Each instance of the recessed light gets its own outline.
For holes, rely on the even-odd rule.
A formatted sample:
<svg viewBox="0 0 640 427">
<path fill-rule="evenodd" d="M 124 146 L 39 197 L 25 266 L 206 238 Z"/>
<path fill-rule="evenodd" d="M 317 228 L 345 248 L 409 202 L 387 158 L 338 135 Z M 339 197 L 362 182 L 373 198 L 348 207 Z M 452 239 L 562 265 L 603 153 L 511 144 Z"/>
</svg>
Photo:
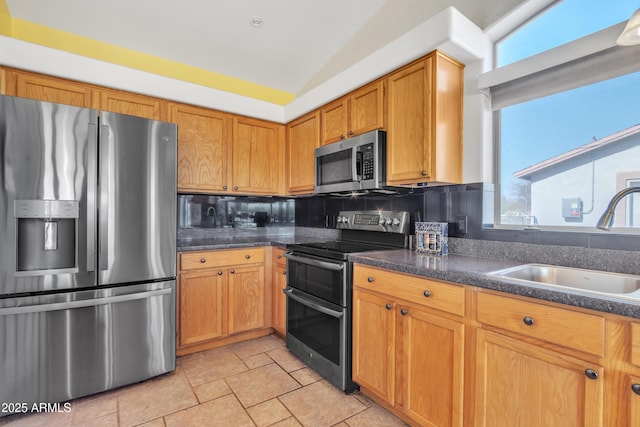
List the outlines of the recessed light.
<svg viewBox="0 0 640 427">
<path fill-rule="evenodd" d="M 263 24 L 263 22 L 262 18 L 258 16 L 254 16 L 249 21 L 252 26 L 256 28 L 260 28 Z"/>
</svg>

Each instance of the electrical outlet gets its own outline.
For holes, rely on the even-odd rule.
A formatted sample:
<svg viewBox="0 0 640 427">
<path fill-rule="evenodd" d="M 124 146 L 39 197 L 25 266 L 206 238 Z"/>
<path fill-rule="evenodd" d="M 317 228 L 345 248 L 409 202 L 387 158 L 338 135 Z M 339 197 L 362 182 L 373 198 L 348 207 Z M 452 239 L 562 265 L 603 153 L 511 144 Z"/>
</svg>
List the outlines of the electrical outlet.
<svg viewBox="0 0 640 427">
<path fill-rule="evenodd" d="M 457 232 L 459 234 L 467 234 L 467 216 L 457 216 L 456 218 Z"/>
</svg>

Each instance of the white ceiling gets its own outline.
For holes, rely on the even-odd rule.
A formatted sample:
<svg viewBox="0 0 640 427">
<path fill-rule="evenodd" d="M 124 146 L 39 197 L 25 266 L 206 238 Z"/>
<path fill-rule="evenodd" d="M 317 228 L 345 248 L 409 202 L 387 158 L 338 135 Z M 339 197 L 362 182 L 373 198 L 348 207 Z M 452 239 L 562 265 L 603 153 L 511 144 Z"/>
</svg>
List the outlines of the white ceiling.
<svg viewBox="0 0 640 427">
<path fill-rule="evenodd" d="M 299 95 L 312 89 L 405 33 L 447 7 L 452 5 L 479 27 L 483 29 L 525 0 L 183 0 L 47 0 L 5 0 L 12 17 L 126 48 Z M 260 16 L 264 22 L 261 28 L 253 28 L 249 22 L 253 16 Z"/>
</svg>

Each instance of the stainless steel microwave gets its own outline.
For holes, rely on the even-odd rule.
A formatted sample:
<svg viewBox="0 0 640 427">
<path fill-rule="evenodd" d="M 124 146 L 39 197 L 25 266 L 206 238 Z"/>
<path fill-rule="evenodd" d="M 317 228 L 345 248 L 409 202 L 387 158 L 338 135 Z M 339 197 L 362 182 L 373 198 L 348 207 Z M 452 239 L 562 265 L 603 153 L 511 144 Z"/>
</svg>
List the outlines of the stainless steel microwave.
<svg viewBox="0 0 640 427">
<path fill-rule="evenodd" d="M 354 192 L 366 190 L 375 190 L 384 188 L 386 181 L 386 135 L 384 131 L 377 130 L 315 149 L 315 193 L 327 193 Z"/>
</svg>

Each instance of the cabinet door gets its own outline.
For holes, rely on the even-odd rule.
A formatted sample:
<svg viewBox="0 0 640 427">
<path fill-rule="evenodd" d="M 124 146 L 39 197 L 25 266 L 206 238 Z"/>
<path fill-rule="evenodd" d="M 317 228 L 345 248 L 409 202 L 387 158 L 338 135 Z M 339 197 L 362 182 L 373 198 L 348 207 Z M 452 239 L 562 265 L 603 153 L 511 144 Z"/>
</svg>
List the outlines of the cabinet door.
<svg viewBox="0 0 640 427">
<path fill-rule="evenodd" d="M 367 85 L 353 92 L 349 97 L 349 115 L 350 119 L 349 128 L 349 136 L 358 135 L 370 131 L 384 128 L 384 81 L 379 81 Z"/>
<path fill-rule="evenodd" d="M 4 69 L 5 85 L 4 95 L 7 95 L 33 99 L 49 102 L 64 104 L 87 108 L 91 108 L 94 90 L 92 86 L 76 82 L 58 78 L 28 73 L 10 69 Z"/>
<path fill-rule="evenodd" d="M 179 346 L 189 345 L 220 337 L 225 335 L 223 318 L 225 318 L 223 299 L 226 274 L 225 270 L 206 270 L 194 272 L 188 272 L 181 274 L 180 279 L 179 342 Z"/>
<path fill-rule="evenodd" d="M 170 114 L 170 120 L 178 125 L 178 190 L 202 192 L 222 192 L 227 191 L 230 180 L 230 128 L 231 120 L 228 115 L 210 110 L 178 104 L 172 104 Z"/>
<path fill-rule="evenodd" d="M 353 381 L 390 404 L 394 405 L 395 391 L 395 360 L 396 322 L 395 305 L 391 299 L 382 298 L 369 293 L 355 290 L 353 300 L 353 361 L 352 365 Z"/>
<path fill-rule="evenodd" d="M 243 193 L 266 194 L 277 194 L 279 182 L 281 131 L 281 126 L 274 123 L 245 118 L 234 118 L 233 139 L 233 191 Z"/>
<path fill-rule="evenodd" d="M 604 373 L 602 368 L 589 363 L 480 328 L 477 333 L 476 378 L 476 425 L 488 427 L 497 426 L 516 426 L 529 427 L 550 426 L 601 426 L 603 421 L 603 387 Z M 598 374 L 597 380 L 587 377 L 587 370 L 592 370 Z"/>
<path fill-rule="evenodd" d="M 387 170 L 387 183 L 392 184 L 404 184 L 431 180 L 432 171 L 431 154 L 432 130 L 431 98 L 432 75 L 430 71 L 432 59 L 428 57 L 387 77 L 388 101 Z"/>
<path fill-rule="evenodd" d="M 321 142 L 323 146 L 347 138 L 348 122 L 348 105 L 347 98 L 343 97 L 326 105 L 321 108 L 321 124 L 322 128 L 321 137 Z"/>
<path fill-rule="evenodd" d="M 403 340 L 402 345 L 402 363 L 404 386 L 402 400 L 404 411 L 422 426 L 463 426 L 464 360 L 464 324 L 430 314 L 424 311 L 413 308 L 398 307 L 401 315 Z"/>
<path fill-rule="evenodd" d="M 166 113 L 166 102 L 156 98 L 130 93 L 113 90 L 102 90 L 100 94 L 100 109 L 107 111 L 158 120 L 167 120 Z"/>
<path fill-rule="evenodd" d="M 287 178 L 288 192 L 298 194 L 313 193 L 314 187 L 315 149 L 319 147 L 320 143 L 320 113 L 316 111 L 289 124 L 287 130 L 287 145 L 286 149 L 287 169 L 288 176 Z"/>
<path fill-rule="evenodd" d="M 256 266 L 234 267 L 229 269 L 229 280 L 228 289 L 229 309 L 228 333 L 232 334 L 240 332 L 264 327 L 265 323 L 264 318 L 265 302 L 264 268 L 261 264 Z"/>
<path fill-rule="evenodd" d="M 275 264 L 273 270 L 273 317 L 272 321 L 274 329 L 282 336 L 286 335 L 286 296 L 283 291 L 286 286 L 286 266 L 281 264 Z"/>
<path fill-rule="evenodd" d="M 628 399 L 629 417 L 627 426 L 640 426 L 640 377 L 628 376 L 626 386 L 624 390 L 624 395 L 621 397 Z"/>
</svg>

